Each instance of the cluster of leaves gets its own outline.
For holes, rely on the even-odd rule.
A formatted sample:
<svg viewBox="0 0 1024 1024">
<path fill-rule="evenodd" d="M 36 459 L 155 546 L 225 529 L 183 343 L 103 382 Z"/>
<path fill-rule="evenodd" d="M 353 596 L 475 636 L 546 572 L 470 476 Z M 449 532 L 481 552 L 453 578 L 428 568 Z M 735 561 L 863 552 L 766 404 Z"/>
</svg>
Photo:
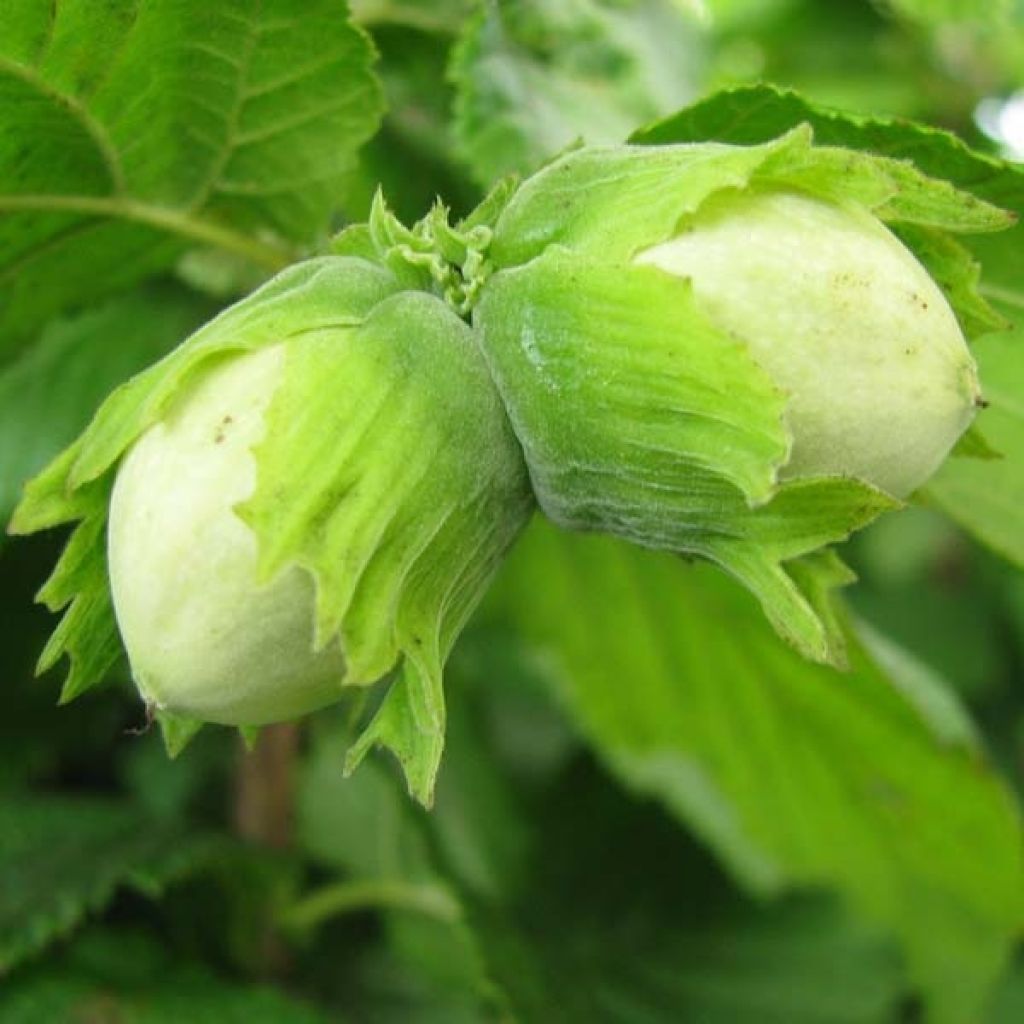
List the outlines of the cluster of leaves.
<svg viewBox="0 0 1024 1024">
<path fill-rule="evenodd" d="M 220 733 L 200 736 L 186 757 L 167 763 L 155 737 L 126 735 L 142 722 L 122 665 L 74 714 L 53 709 L 53 682 L 29 683 L 48 618 L 29 604 L 60 538 L 4 544 L 4 713 L 0 718 L 0 1018 L 18 1020 L 461 1020 L 895 1022 L 923 1010 L 933 1022 L 1017 1021 L 1024 1010 L 1024 971 L 1009 966 L 1024 919 L 1019 789 L 1024 715 L 1024 336 L 1019 328 L 985 335 L 975 346 L 989 405 L 964 457 L 951 459 L 911 511 L 881 521 L 845 553 L 863 577 L 842 617 L 852 667 L 845 673 L 806 662 L 780 643 L 745 592 L 719 574 L 609 541 L 532 527 L 453 657 L 449 751 L 431 815 L 409 804 L 390 762 L 375 759 L 343 781 L 354 709 L 325 713 L 275 761 L 272 735 L 247 759 Z M 350 221 L 366 219 L 378 183 L 405 221 L 417 219 L 437 194 L 467 210 L 498 174 L 528 172 L 576 139 L 761 142 L 808 122 L 819 141 L 898 157 L 1000 206 L 1024 215 L 1024 173 L 942 132 L 889 119 L 898 114 L 949 127 L 984 149 L 968 117 L 978 99 L 1019 89 L 1024 33 L 1010 3 L 616 0 L 358 0 L 348 18 L 341 0 L 230 0 L 218 5 L 132 0 L 100 5 L 11 0 L 0 34 L 0 507 L 7 518 L 23 482 L 76 434 L 108 389 L 164 353 L 225 304 Z M 1011 320 L 1024 318 L 1023 226 L 971 245 L 986 269 L 981 293 Z M 747 83 L 759 74 L 811 96 Z M 941 282 L 946 251 L 935 251 L 931 267 Z"/>
</svg>

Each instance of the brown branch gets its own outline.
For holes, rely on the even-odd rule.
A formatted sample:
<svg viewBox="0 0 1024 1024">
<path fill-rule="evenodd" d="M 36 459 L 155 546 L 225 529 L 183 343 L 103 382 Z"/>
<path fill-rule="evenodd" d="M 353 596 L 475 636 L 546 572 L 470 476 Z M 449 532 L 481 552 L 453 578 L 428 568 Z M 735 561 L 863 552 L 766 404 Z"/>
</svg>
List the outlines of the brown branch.
<svg viewBox="0 0 1024 1024">
<path fill-rule="evenodd" d="M 299 737 L 298 725 L 293 722 L 269 726 L 263 729 L 252 751 L 243 751 L 238 765 L 234 813 L 236 831 L 244 839 L 278 849 L 288 848 L 292 840 L 294 823 L 294 779 Z"/>
</svg>

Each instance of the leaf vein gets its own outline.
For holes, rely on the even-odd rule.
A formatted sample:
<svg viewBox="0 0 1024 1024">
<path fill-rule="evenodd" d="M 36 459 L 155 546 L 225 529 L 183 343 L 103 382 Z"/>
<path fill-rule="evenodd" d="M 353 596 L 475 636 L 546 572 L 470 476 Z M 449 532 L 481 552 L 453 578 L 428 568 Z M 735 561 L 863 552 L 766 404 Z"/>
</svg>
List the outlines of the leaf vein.
<svg viewBox="0 0 1024 1024">
<path fill-rule="evenodd" d="M 260 130 L 235 135 L 234 142 L 237 149 L 242 149 L 303 126 L 324 116 L 341 112 L 358 106 L 362 95 L 362 91 L 351 94 L 342 100 L 307 109 L 290 118 L 281 120 Z"/>
<path fill-rule="evenodd" d="M 125 179 L 120 157 L 107 133 L 106 128 L 101 122 L 97 121 L 77 97 L 58 91 L 32 69 L 0 56 L 0 73 L 5 73 L 34 89 L 49 100 L 67 109 L 81 124 L 102 158 L 110 178 L 112 193 L 125 193 Z"/>
</svg>

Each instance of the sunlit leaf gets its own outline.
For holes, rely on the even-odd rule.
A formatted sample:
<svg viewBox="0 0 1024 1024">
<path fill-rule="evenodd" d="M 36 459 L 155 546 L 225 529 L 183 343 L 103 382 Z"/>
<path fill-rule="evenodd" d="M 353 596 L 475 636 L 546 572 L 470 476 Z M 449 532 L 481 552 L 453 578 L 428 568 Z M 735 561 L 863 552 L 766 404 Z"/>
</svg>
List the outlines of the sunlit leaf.
<svg viewBox="0 0 1024 1024">
<path fill-rule="evenodd" d="M 337 207 L 355 149 L 376 130 L 381 104 L 366 36 L 349 24 L 341 0 L 312 0 L 299 11 L 287 0 L 232 0 L 207 8 L 142 0 L 117 0 L 112 4 L 52 4 L 15 0 L 5 8 L 0 44 L 0 117 L 5 127 L 0 150 L 0 358 L 49 315 L 132 284 L 173 262 L 189 245 L 223 247 L 270 271 L 282 265 L 294 245 L 308 243 L 327 229 L 331 212 Z"/>
<path fill-rule="evenodd" d="M 656 796 L 715 850 L 735 876 L 754 892 L 773 893 L 794 886 L 825 885 L 841 893 L 861 912 L 891 929 L 901 939 L 914 982 L 922 988 L 936 1022 L 969 1020 L 999 970 L 1022 920 L 1021 824 L 1013 801 L 962 728 L 950 733 L 950 697 L 938 697 L 932 678 L 889 680 L 859 644 L 851 644 L 851 670 L 845 674 L 807 663 L 778 642 L 743 592 L 719 574 L 607 540 L 533 529 L 504 576 L 503 613 L 543 655 L 565 704 L 606 764 L 637 792 Z"/>
<path fill-rule="evenodd" d="M 704 43 L 693 15 L 670 0 L 647 0 L 626 6 L 613 0 L 528 0 L 513 4 L 489 3 L 464 29 L 453 58 L 452 73 L 457 89 L 455 132 L 474 177 L 484 186 L 508 172 L 530 172 L 575 140 L 591 143 L 621 142 L 637 126 L 688 102 L 696 93 L 704 62 Z"/>
</svg>

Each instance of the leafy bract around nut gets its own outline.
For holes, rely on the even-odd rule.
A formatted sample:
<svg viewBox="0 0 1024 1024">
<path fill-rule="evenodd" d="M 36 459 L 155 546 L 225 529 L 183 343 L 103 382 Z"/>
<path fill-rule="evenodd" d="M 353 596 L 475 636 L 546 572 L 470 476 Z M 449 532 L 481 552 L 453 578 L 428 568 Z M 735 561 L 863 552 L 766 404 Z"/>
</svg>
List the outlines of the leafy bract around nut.
<svg viewBox="0 0 1024 1024">
<path fill-rule="evenodd" d="M 159 364 L 113 393 L 84 434 L 29 486 L 11 526 L 18 533 L 81 519 L 41 597 L 52 609 L 69 606 L 40 663 L 43 669 L 68 652 L 72 666 L 63 697 L 69 699 L 96 682 L 119 652 L 115 610 L 136 679 L 176 746 L 203 720 L 248 726 L 293 717 L 340 696 L 344 685 L 368 685 L 398 670 L 382 705 L 350 755 L 353 767 L 375 741 L 397 753 L 413 794 L 429 803 L 445 732 L 441 672 L 449 649 L 509 544 L 530 514 L 532 501 L 522 456 L 470 330 L 443 302 L 427 294 L 402 291 L 387 269 L 340 255 L 296 265 L 210 323 Z"/>
<path fill-rule="evenodd" d="M 572 528 L 604 530 L 640 544 L 705 557 L 722 565 L 749 586 L 780 633 L 811 658 L 841 662 L 841 639 L 828 611 L 828 591 L 851 576 L 827 547 L 893 506 L 935 469 L 972 416 L 978 396 L 973 365 L 955 318 L 985 327 L 996 320 L 974 291 L 975 266 L 947 232 L 996 230 L 1008 224 L 1003 212 L 894 160 L 812 145 L 810 130 L 799 128 L 772 142 L 754 148 L 709 144 L 585 148 L 568 153 L 524 183 L 500 214 L 488 254 L 493 270 L 473 315 L 482 346 L 524 449 L 539 504 L 554 521 Z M 924 268 L 941 264 L 942 293 Z M 891 222 L 924 265 L 885 226 Z"/>
</svg>

